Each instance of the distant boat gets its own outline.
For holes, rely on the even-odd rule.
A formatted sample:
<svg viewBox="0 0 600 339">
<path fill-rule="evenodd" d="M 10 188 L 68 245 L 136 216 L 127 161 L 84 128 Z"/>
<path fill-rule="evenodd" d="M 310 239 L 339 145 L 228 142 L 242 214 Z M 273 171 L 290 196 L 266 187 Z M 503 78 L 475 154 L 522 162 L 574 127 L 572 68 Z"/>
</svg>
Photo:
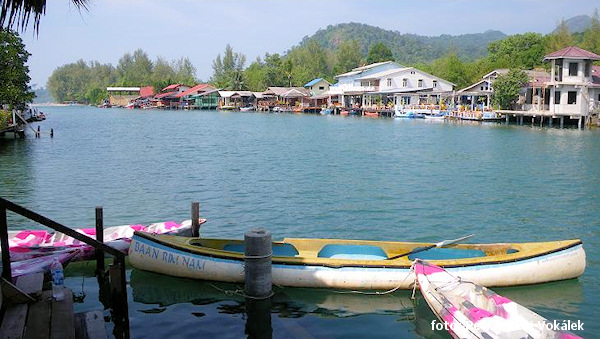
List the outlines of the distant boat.
<svg viewBox="0 0 600 339">
<path fill-rule="evenodd" d="M 372 117 L 376 118 L 380 116 L 379 115 L 378 112 L 371 112 L 365 111 L 363 114 L 363 116 L 368 117 Z"/>
<path fill-rule="evenodd" d="M 553 323 L 534 312 L 509 299 L 498 294 L 472 281 L 456 276 L 433 264 L 417 259 L 414 266 L 419 287 L 428 305 L 442 323 L 443 327 L 455 338 L 491 338 L 580 338 L 571 333 L 552 328 Z M 542 272 L 532 273 L 537 274 Z"/>
<path fill-rule="evenodd" d="M 502 121 L 504 118 L 499 114 L 495 112 L 484 112 L 482 116 L 481 117 L 482 121 Z"/>
<path fill-rule="evenodd" d="M 320 112 L 321 115 L 328 115 L 332 113 L 332 109 L 330 108 L 324 108 L 326 109 L 322 109 Z"/>
<path fill-rule="evenodd" d="M 414 112 L 410 111 L 405 111 L 397 106 L 395 106 L 395 110 L 394 117 L 397 118 L 417 118 L 416 114 Z"/>
<path fill-rule="evenodd" d="M 255 110 L 253 106 L 249 106 L 245 107 L 241 107 L 238 109 L 242 112 L 246 112 L 253 111 Z"/>
<path fill-rule="evenodd" d="M 220 105 L 219 110 L 224 111 L 233 111 L 237 109 L 237 107 L 230 105 L 223 105 L 225 106 L 221 106 Z"/>
</svg>

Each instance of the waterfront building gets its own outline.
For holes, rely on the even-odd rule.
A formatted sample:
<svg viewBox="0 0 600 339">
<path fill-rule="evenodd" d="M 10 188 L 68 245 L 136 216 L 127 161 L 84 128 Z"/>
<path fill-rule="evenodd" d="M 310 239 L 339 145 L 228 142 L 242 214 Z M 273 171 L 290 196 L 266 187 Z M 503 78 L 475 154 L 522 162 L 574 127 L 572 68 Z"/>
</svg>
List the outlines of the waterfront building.
<svg viewBox="0 0 600 339">
<path fill-rule="evenodd" d="M 264 100 L 273 101 L 275 106 L 279 107 L 283 110 L 291 110 L 292 107 L 297 106 L 309 106 L 309 101 L 310 93 L 308 89 L 303 87 L 268 87 L 266 91 L 263 92 L 263 96 Z"/>
<path fill-rule="evenodd" d="M 195 100 L 191 97 L 205 92 L 216 90 L 216 88 L 211 85 L 207 83 L 202 83 L 204 84 L 199 84 L 182 92 L 178 93 L 173 96 L 173 103 L 179 103 L 180 108 L 195 108 Z"/>
<path fill-rule="evenodd" d="M 323 94 L 328 91 L 331 85 L 328 81 L 321 78 L 317 78 L 309 82 L 302 87 L 306 88 L 309 92 L 311 97 L 324 95 Z"/>
<path fill-rule="evenodd" d="M 413 67 L 406 67 L 392 61 L 387 61 L 359 67 L 335 77 L 338 81 L 335 85 L 331 86 L 329 91 L 330 103 L 337 103 L 344 107 L 375 107 L 399 105 L 417 105 L 429 103 L 438 103 L 444 98 L 451 97 L 454 84 L 448 81 L 432 75 Z"/>
<path fill-rule="evenodd" d="M 190 87 L 182 84 L 171 84 L 161 90 L 161 93 L 154 96 L 154 100 L 156 108 L 175 108 L 179 100 L 175 98 L 175 95 L 182 93 L 190 89 Z"/>
<path fill-rule="evenodd" d="M 111 106 L 126 106 L 133 100 L 137 98 L 144 98 L 151 97 L 154 93 L 154 87 L 150 86 L 144 87 L 107 87 L 106 89 L 108 93 L 108 104 Z"/>
<path fill-rule="evenodd" d="M 190 99 L 194 100 L 194 107 L 198 109 L 215 109 L 219 106 L 219 102 L 220 98 L 219 91 L 218 89 L 213 89 L 191 96 Z"/>
</svg>

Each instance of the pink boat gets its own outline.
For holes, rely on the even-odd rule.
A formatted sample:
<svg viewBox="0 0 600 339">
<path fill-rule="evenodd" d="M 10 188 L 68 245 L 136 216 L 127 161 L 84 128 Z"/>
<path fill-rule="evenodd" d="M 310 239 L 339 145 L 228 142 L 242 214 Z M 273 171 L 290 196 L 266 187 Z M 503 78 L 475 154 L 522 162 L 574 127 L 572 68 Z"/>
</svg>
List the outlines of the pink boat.
<svg viewBox="0 0 600 339">
<path fill-rule="evenodd" d="M 416 276 L 420 290 L 429 306 L 438 318 L 439 322 L 433 322 L 431 327 L 437 330 L 447 330 L 454 338 L 549 338 L 564 339 L 581 338 L 568 331 L 584 324 L 567 320 L 551 322 L 534 312 L 505 297 L 501 296 L 482 286 L 455 276 L 435 265 L 417 259 L 414 265 Z"/>
<path fill-rule="evenodd" d="M 51 232 L 44 230 L 22 230 L 8 232 L 11 261 L 20 261 L 45 256 L 52 253 L 63 251 L 66 249 L 79 249 L 78 253 L 73 259 L 74 261 L 81 260 L 88 260 L 94 257 L 94 248 L 71 237 L 65 234 L 57 232 Z M 191 230 L 191 220 L 186 220 L 180 223 L 172 221 L 154 223 L 147 225 L 126 225 L 110 227 L 104 229 L 104 243 L 127 254 L 134 231 L 141 231 L 154 234 L 168 234 L 181 235 Z M 75 231 L 95 239 L 96 235 L 95 228 L 82 228 Z M 206 222 L 206 219 L 199 219 L 200 225 Z"/>
</svg>

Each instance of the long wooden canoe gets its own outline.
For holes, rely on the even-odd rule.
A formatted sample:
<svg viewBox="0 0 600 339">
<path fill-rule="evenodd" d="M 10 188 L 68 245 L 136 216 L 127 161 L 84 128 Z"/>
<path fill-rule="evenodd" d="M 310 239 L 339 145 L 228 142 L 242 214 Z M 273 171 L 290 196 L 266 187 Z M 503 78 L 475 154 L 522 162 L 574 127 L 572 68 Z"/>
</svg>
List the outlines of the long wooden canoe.
<svg viewBox="0 0 600 339">
<path fill-rule="evenodd" d="M 512 286 L 575 278 L 581 275 L 586 267 L 585 254 L 581 240 L 572 240 L 531 243 L 460 244 L 440 248 L 434 248 L 410 256 L 389 260 L 394 256 L 433 244 L 421 243 L 325 239 L 287 239 L 272 244 L 272 269 L 273 283 L 282 286 L 328 288 L 382 290 L 396 288 L 409 289 L 416 279 L 410 267 L 416 258 L 425 259 L 461 277 L 485 286 Z M 136 268 L 179 277 L 228 282 L 244 282 L 244 245 L 242 240 L 192 238 L 169 235 L 156 235 L 135 231 L 129 251 L 130 262 Z"/>
</svg>

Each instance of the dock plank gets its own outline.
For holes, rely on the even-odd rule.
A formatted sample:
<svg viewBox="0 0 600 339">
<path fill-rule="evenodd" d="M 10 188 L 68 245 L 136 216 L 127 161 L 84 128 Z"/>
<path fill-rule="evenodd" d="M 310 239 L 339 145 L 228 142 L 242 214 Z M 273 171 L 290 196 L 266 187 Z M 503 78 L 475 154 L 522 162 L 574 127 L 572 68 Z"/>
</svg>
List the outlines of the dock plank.
<svg viewBox="0 0 600 339">
<path fill-rule="evenodd" d="M 75 314 L 75 320 L 76 326 L 75 326 L 77 339 L 107 339 L 107 333 L 104 319 L 102 311 L 97 310 L 87 312 Z"/>
<path fill-rule="evenodd" d="M 30 296 L 18 287 L 12 283 L 1 277 L 0 279 L 1 290 L 5 298 L 3 301 L 5 303 L 26 303 L 35 301 L 35 299 Z"/>
<path fill-rule="evenodd" d="M 41 300 L 31 305 L 29 309 L 24 336 L 25 339 L 42 338 L 50 338 L 50 323 L 52 304 L 52 290 L 43 291 L 41 295 Z"/>
<path fill-rule="evenodd" d="M 51 327 L 50 338 L 63 339 L 75 339 L 75 327 L 73 305 L 73 299 L 72 290 L 63 287 L 65 296 L 65 298 L 61 301 L 52 300 L 52 304 L 51 309 L 52 313 L 51 318 Z"/>
<path fill-rule="evenodd" d="M 35 298 L 39 297 L 41 295 L 43 286 L 44 278 L 44 273 L 42 272 L 35 273 L 24 275 L 17 278 L 15 285 L 22 291 Z"/>
<path fill-rule="evenodd" d="M 19 304 L 9 307 L 6 311 L 0 327 L 0 339 L 13 339 L 22 338 L 24 333 L 25 323 L 27 317 L 28 305 L 26 304 Z"/>
</svg>

